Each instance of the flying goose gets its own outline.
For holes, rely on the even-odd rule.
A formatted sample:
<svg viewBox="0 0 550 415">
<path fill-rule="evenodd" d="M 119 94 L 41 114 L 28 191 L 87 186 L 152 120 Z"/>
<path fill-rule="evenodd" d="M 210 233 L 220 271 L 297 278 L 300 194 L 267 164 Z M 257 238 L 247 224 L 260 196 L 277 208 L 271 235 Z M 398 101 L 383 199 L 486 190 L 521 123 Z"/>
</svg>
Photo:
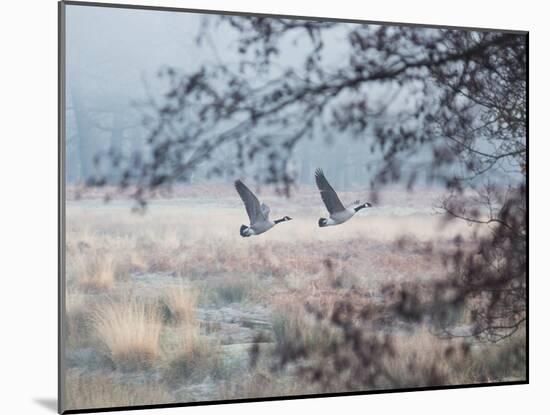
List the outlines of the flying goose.
<svg viewBox="0 0 550 415">
<path fill-rule="evenodd" d="M 240 235 L 243 237 L 247 237 L 261 234 L 267 231 L 277 224 L 283 222 L 292 220 L 292 218 L 288 216 L 272 221 L 269 218 L 270 208 L 264 203 L 261 204 L 257 198 L 252 192 L 240 179 L 235 182 L 235 187 L 244 204 L 250 220 L 250 226 L 242 225 L 240 229 Z"/>
<path fill-rule="evenodd" d="M 315 172 L 315 180 L 323 201 L 330 215 L 329 218 L 320 218 L 318 222 L 319 227 L 323 227 L 341 224 L 347 221 L 352 217 L 360 210 L 367 207 L 371 207 L 371 203 L 365 203 L 358 205 L 359 201 L 354 202 L 357 206 L 344 207 L 337 194 L 327 180 L 322 170 L 318 168 Z"/>
</svg>

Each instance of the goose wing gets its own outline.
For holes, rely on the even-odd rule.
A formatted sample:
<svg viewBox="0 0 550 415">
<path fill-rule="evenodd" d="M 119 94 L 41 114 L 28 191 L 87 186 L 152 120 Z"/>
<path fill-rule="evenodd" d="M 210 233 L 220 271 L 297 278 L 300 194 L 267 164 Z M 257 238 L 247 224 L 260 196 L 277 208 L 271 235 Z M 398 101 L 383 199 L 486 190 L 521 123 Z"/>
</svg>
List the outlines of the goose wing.
<svg viewBox="0 0 550 415">
<path fill-rule="evenodd" d="M 332 187 L 329 183 L 324 175 L 323 171 L 320 169 L 315 170 L 315 177 L 316 183 L 321 195 L 323 201 L 327 209 L 330 214 L 336 213 L 345 210 L 345 208 Z"/>
<path fill-rule="evenodd" d="M 259 222 L 263 220 L 263 215 L 262 208 L 258 199 L 252 192 L 240 179 L 235 182 L 235 187 L 244 204 L 251 223 L 252 224 Z"/>
</svg>

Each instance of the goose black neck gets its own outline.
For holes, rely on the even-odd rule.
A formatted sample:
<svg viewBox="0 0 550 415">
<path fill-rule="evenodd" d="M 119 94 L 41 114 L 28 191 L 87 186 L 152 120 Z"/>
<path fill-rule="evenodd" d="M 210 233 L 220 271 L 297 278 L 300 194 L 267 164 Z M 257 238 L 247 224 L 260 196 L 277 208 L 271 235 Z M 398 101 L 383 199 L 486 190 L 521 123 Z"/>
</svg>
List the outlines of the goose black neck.
<svg viewBox="0 0 550 415">
<path fill-rule="evenodd" d="M 363 204 L 358 206 L 354 208 L 355 212 L 357 212 L 364 208 L 369 207 L 367 206 L 371 206 L 369 204 L 365 203 Z"/>
<path fill-rule="evenodd" d="M 286 220 L 285 218 L 281 218 L 281 219 L 274 220 L 275 225 L 276 224 L 286 221 Z"/>
</svg>

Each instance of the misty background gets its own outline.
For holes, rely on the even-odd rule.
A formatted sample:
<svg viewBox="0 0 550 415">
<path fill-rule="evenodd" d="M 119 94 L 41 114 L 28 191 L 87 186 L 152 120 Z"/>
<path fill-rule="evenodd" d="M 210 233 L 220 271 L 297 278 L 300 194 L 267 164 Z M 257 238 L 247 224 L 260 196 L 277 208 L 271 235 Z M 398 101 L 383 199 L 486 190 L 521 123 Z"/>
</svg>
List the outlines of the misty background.
<svg viewBox="0 0 550 415">
<path fill-rule="evenodd" d="M 83 183 L 98 170 L 98 155 L 114 150 L 127 157 L 135 153 L 146 154 L 150 151 L 147 141 L 150 131 L 147 121 L 155 104 L 169 89 L 170 85 L 161 72 L 167 68 L 177 68 L 183 73 L 190 73 L 209 63 L 225 65 L 229 71 L 238 71 L 241 57 L 238 51 L 237 33 L 215 23 L 216 16 L 188 13 L 91 7 L 69 6 L 67 10 L 67 41 L 66 66 L 67 70 L 66 179 L 69 184 Z M 371 145 L 372 137 L 368 129 L 363 133 L 313 131 L 308 139 L 300 140 L 292 150 L 292 155 L 286 169 L 298 184 L 313 185 L 313 171 L 318 167 L 324 168 L 334 185 L 342 189 L 365 188 L 372 176 L 372 170 L 380 167 L 382 156 L 381 150 Z M 384 106 L 382 100 L 391 95 L 393 104 L 378 118 L 391 120 L 391 112 L 396 113 L 415 105 L 415 91 L 409 86 L 380 84 L 372 86 L 368 96 L 374 107 Z M 345 37 L 351 26 L 358 25 L 342 23 L 323 33 L 322 63 L 327 69 L 337 65 L 351 52 Z M 301 65 L 303 56 L 301 45 L 308 40 L 301 36 L 291 36 L 283 41 L 282 51 L 257 84 L 276 78 L 290 68 Z M 212 157 L 193 170 L 192 174 L 181 178 L 193 184 L 210 180 L 208 173 L 210 167 L 220 165 L 228 169 L 214 180 L 230 182 L 235 178 L 232 153 L 225 147 L 213 152 Z M 427 147 L 417 146 L 413 154 L 405 154 L 402 170 L 429 170 L 428 163 L 434 142 Z M 513 173 L 504 159 L 488 174 L 492 181 L 509 182 L 522 177 Z M 252 177 L 255 171 L 267 164 L 265 159 L 259 157 L 240 167 L 239 174 Z M 447 167 L 449 171 L 456 170 L 458 175 L 464 175 L 458 162 Z M 113 166 L 102 166 L 102 173 L 109 177 Z M 199 45 L 196 40 L 201 30 L 206 34 Z M 268 135 L 276 135 L 278 131 L 267 131 Z"/>
</svg>

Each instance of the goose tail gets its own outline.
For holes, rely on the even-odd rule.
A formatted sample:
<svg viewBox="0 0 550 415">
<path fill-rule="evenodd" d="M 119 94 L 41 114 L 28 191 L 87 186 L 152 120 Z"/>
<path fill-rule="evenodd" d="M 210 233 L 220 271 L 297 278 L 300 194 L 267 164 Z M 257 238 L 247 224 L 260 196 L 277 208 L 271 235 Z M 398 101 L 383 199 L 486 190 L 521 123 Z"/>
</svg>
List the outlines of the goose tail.
<svg viewBox="0 0 550 415">
<path fill-rule="evenodd" d="M 240 228 L 240 235 L 243 237 L 247 237 L 251 236 L 250 232 L 250 228 L 247 226 L 243 224 Z"/>
</svg>

